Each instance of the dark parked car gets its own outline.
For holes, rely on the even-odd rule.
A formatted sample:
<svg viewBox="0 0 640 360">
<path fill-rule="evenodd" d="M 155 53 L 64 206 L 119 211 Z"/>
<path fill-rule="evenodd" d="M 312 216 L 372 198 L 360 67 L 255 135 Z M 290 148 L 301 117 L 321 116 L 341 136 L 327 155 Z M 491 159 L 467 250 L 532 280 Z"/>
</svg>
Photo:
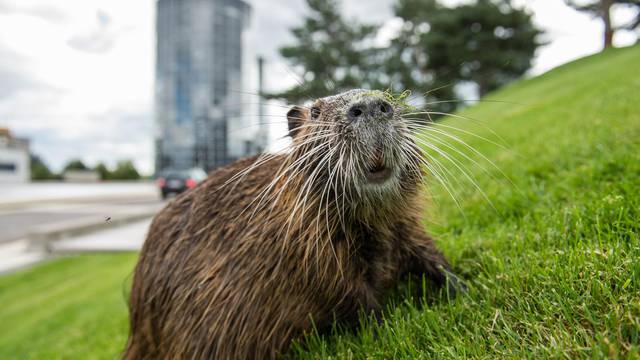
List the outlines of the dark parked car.
<svg viewBox="0 0 640 360">
<path fill-rule="evenodd" d="M 166 171 L 157 178 L 157 184 L 160 189 L 163 199 L 167 198 L 170 194 L 178 194 L 194 187 L 200 182 L 206 178 L 207 174 L 201 169 L 195 169 L 179 171 L 173 170 Z"/>
</svg>

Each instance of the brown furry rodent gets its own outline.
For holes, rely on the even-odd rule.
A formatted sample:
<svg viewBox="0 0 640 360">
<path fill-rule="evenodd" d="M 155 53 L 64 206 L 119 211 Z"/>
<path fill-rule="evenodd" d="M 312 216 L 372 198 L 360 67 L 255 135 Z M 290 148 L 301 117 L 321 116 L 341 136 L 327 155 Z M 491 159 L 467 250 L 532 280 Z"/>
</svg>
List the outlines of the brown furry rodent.
<svg viewBox="0 0 640 360">
<path fill-rule="evenodd" d="M 289 154 L 247 158 L 211 173 L 207 180 L 172 201 L 154 218 L 135 270 L 130 298 L 130 334 L 124 359 L 233 359 L 274 358 L 286 351 L 292 339 L 315 327 L 324 329 L 335 320 L 357 324 L 359 311 L 379 311 L 388 292 L 400 278 L 411 273 L 427 276 L 439 285 L 447 284 L 449 265 L 421 225 L 420 185 L 423 177 L 421 150 L 412 139 L 408 122 L 402 116 L 403 109 L 378 91 L 353 90 L 335 96 L 318 99 L 311 108 L 294 107 L 287 115 L 293 143 Z"/>
</svg>

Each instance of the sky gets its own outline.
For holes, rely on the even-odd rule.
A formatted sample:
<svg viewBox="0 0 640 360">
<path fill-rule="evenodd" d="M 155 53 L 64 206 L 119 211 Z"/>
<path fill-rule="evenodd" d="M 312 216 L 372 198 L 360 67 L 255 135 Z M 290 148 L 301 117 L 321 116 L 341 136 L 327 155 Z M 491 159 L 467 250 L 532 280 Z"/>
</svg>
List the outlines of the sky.
<svg viewBox="0 0 640 360">
<path fill-rule="evenodd" d="M 90 166 L 102 161 L 111 166 L 119 160 L 132 159 L 141 171 L 148 174 L 153 171 L 153 95 L 155 32 L 155 0 L 0 0 L 0 127 L 9 127 L 15 135 L 30 138 L 32 152 L 42 157 L 53 169 L 58 170 L 71 158 L 80 158 Z M 598 20 L 568 8 L 562 0 L 513 0 L 517 5 L 526 7 L 533 14 L 536 25 L 545 31 L 543 40 L 549 44 L 538 50 L 530 75 L 536 75 L 575 59 L 601 50 L 602 25 Z M 266 89 L 272 91 L 284 89 L 298 81 L 289 66 L 279 57 L 278 48 L 293 41 L 290 28 L 300 23 L 306 11 L 305 0 L 253 0 L 253 52 L 266 58 Z M 376 24 L 382 27 L 382 37 L 391 35 L 397 26 L 397 19 L 393 19 L 392 0 L 343 0 L 343 10 L 348 18 Z M 627 32 L 617 32 L 613 45 L 626 46 L 635 42 L 635 35 Z M 634 15 L 628 11 L 614 11 L 614 22 L 620 23 Z M 269 105 L 267 113 L 284 116 L 285 108 Z M 273 127 L 271 136 L 276 138 L 284 132 L 283 128 Z M 450 4 L 463 0 L 444 0 Z"/>
</svg>

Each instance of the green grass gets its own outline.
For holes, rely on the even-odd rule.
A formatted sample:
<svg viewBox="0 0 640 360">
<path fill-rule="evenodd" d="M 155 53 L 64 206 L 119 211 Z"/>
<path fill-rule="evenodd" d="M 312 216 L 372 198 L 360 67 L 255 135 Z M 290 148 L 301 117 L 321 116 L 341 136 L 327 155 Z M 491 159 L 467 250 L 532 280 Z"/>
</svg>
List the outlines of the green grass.
<svg viewBox="0 0 640 360">
<path fill-rule="evenodd" d="M 488 99 L 503 102 L 484 102 L 460 114 L 471 119 L 446 119 L 445 125 L 466 129 L 496 143 L 507 143 L 506 149 L 474 136 L 446 128 L 491 160 L 503 173 L 472 151 L 464 151 L 477 165 L 462 155 L 458 157 L 490 202 L 449 162 L 451 190 L 460 203 L 458 207 L 442 187 L 435 186 L 432 192 L 436 204 L 429 213 L 426 224 L 452 262 L 456 271 L 464 276 L 470 288 L 469 294 L 448 302 L 443 294 L 428 297 L 429 306 L 421 308 L 399 295 L 387 314 L 387 322 L 381 325 L 368 323 L 357 333 L 339 332 L 328 338 L 313 336 L 306 347 L 298 347 L 296 355 L 307 358 L 485 358 L 640 357 L 640 45 L 632 48 L 614 50 L 569 64 L 537 78 L 518 83 L 491 95 Z"/>
<path fill-rule="evenodd" d="M 479 166 L 459 156 L 490 202 L 460 172 L 450 183 L 461 205 L 457 206 L 442 187 L 433 186 L 434 203 L 427 217 L 426 225 L 438 238 L 438 243 L 470 287 L 468 294 L 449 301 L 444 294 L 426 295 L 427 306 L 419 307 L 405 296 L 395 296 L 382 324 L 367 322 L 356 332 L 337 331 L 329 336 L 310 336 L 304 345 L 295 346 L 292 356 L 304 358 L 373 358 L 509 358 L 640 357 L 640 68 L 640 47 L 616 49 L 563 66 L 544 75 L 501 90 L 487 98 L 506 102 L 485 102 L 464 111 L 460 114 L 480 121 L 449 119 L 443 124 L 463 128 L 496 142 L 508 144 L 506 149 L 465 133 L 451 131 L 494 162 L 504 175 L 475 153 L 465 151 Z M 126 309 L 122 288 L 135 260 L 134 255 L 106 255 L 63 259 L 0 279 L 0 358 L 25 357 L 117 358 L 126 338 Z"/>
<path fill-rule="evenodd" d="M 124 294 L 136 257 L 133 253 L 123 255 L 89 255 L 62 259 L 45 263 L 34 268 L 0 278 L 0 359 L 66 359 L 70 358 L 85 359 L 115 359 L 122 350 L 126 341 L 128 328 L 126 303 Z"/>
</svg>

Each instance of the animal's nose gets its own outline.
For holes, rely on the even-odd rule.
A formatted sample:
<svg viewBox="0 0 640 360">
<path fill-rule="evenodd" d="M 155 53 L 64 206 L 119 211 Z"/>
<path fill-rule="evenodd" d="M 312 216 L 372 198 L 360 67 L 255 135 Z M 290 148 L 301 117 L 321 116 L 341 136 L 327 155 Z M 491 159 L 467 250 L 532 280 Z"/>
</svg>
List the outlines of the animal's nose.
<svg viewBox="0 0 640 360">
<path fill-rule="evenodd" d="M 347 112 L 347 119 L 353 122 L 368 119 L 374 119 L 389 120 L 393 115 L 393 106 L 387 101 L 379 99 L 368 101 L 362 101 L 352 105 Z"/>
</svg>

